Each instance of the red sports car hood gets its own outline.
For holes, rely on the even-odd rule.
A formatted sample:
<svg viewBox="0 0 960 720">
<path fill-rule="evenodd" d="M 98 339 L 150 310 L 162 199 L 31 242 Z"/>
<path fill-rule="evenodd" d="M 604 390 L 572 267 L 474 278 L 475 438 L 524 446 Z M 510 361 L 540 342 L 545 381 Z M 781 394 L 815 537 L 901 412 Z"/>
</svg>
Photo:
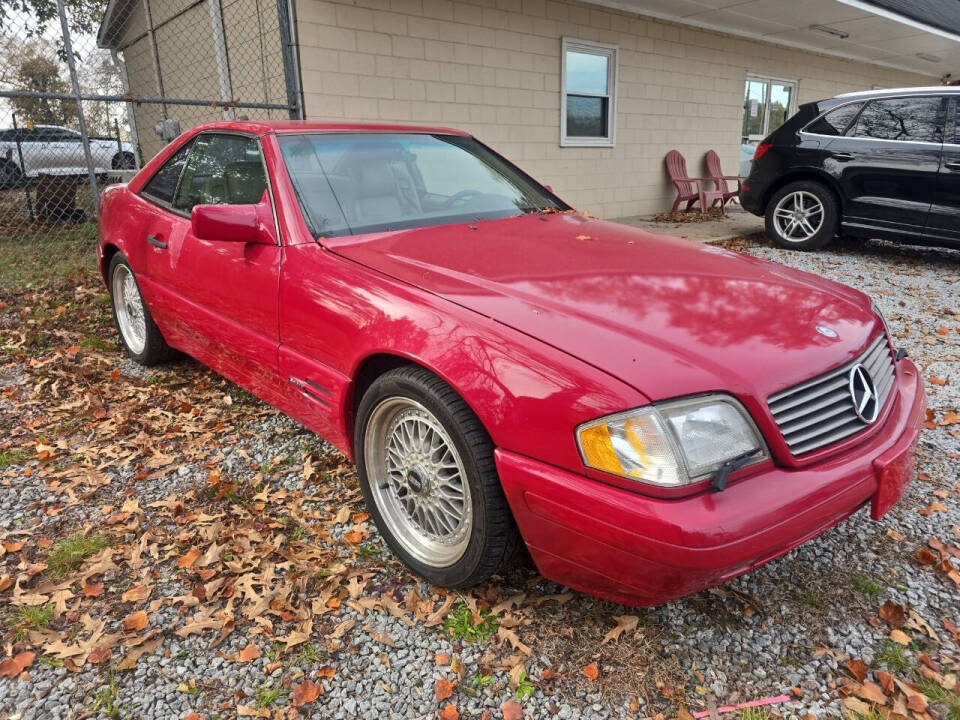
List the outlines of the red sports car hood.
<svg viewBox="0 0 960 720">
<path fill-rule="evenodd" d="M 653 400 L 706 391 L 720 390 L 761 398 L 848 361 L 860 353 L 880 329 L 867 296 L 848 287 L 800 271 L 715 247 L 570 214 L 538 216 L 339 238 L 323 241 L 331 251 L 438 295 L 564 351 L 623 380 Z M 836 332 L 834 339 L 817 331 L 818 324 Z"/>
</svg>

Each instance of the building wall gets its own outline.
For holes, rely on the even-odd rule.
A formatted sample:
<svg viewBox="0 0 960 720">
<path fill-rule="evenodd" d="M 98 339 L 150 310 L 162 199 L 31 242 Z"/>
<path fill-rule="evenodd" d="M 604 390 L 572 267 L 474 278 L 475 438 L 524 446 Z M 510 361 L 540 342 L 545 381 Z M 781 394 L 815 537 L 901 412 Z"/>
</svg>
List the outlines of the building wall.
<svg viewBox="0 0 960 720">
<path fill-rule="evenodd" d="M 215 46 L 213 40 L 209 7 L 206 1 L 195 5 L 192 0 L 149 0 L 156 37 L 164 96 L 174 98 L 220 100 L 220 88 Z M 286 104 L 286 92 L 277 7 L 273 0 L 220 0 L 233 100 Z M 145 1 L 134 4 L 117 42 L 126 67 L 131 90 L 137 96 L 160 96 L 146 18 Z M 164 117 L 164 106 L 153 104 L 134 104 L 134 111 L 144 162 L 163 147 L 164 143 L 154 132 L 155 123 Z M 224 112 L 218 108 L 167 104 L 165 116 L 179 120 L 183 130 L 205 122 L 224 119 Z M 239 109 L 237 113 L 255 119 L 285 119 L 289 114 L 283 110 Z"/>
<path fill-rule="evenodd" d="M 580 3 L 551 0 L 295 0 L 306 116 L 316 120 L 377 120 L 452 125 L 470 131 L 547 184 L 576 207 L 608 218 L 661 211 L 670 207 L 674 194 L 663 169 L 663 156 L 674 147 L 686 155 L 691 174 L 705 174 L 701 158 L 708 148 L 718 150 L 727 174 L 737 174 L 745 81 L 748 72 L 797 80 L 800 103 L 875 85 L 904 86 L 935 83 L 933 78 L 739 38 Z M 617 87 L 616 148 L 560 148 L 560 48 L 563 35 L 619 45 L 619 77 Z"/>
</svg>

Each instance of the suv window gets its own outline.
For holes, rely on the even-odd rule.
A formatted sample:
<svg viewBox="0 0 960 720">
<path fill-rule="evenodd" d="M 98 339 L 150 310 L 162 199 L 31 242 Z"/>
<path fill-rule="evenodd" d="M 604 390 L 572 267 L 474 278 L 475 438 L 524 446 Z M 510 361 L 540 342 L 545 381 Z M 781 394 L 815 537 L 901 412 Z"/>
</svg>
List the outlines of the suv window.
<svg viewBox="0 0 960 720">
<path fill-rule="evenodd" d="M 171 203 L 176 192 L 177 186 L 193 141 L 186 144 L 173 155 L 154 175 L 142 190 L 143 194 L 165 203 Z"/>
<path fill-rule="evenodd" d="M 916 141 L 941 143 L 943 138 L 944 98 L 937 96 L 930 97 L 894 98 L 874 100 L 869 102 L 857 119 L 853 133 L 855 137 L 887 140 Z"/>
<path fill-rule="evenodd" d="M 842 106 L 830 111 L 807 126 L 803 131 L 823 135 L 834 136 L 843 135 L 852 121 L 863 106 L 864 102 L 854 102 Z"/>
<path fill-rule="evenodd" d="M 187 162 L 173 205 L 178 209 L 189 212 L 195 204 L 247 204 L 259 202 L 267 185 L 258 142 L 253 138 L 239 135 L 210 133 L 200 135 L 195 142 L 194 149 Z"/>
</svg>

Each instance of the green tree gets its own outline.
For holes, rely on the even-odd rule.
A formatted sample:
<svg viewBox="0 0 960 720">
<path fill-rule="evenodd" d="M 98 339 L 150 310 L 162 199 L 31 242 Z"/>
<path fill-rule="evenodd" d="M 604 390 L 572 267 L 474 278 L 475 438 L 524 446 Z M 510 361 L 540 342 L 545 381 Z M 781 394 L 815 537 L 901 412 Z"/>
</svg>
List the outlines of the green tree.
<svg viewBox="0 0 960 720">
<path fill-rule="evenodd" d="M 69 85 L 60 75 L 58 63 L 43 55 L 31 54 L 23 59 L 16 73 L 15 82 L 19 89 L 38 92 L 53 93 L 69 92 Z M 67 124 L 76 117 L 76 106 L 73 100 L 57 100 L 45 98 L 12 98 L 10 101 L 20 123 L 51 124 L 58 125 Z"/>
<path fill-rule="evenodd" d="M 28 36 L 40 35 L 52 21 L 59 30 L 58 12 L 56 0 L 0 0 L 0 27 L 8 28 Z M 78 33 L 93 34 L 98 28 L 107 3 L 102 0 L 64 0 L 72 32 Z"/>
</svg>

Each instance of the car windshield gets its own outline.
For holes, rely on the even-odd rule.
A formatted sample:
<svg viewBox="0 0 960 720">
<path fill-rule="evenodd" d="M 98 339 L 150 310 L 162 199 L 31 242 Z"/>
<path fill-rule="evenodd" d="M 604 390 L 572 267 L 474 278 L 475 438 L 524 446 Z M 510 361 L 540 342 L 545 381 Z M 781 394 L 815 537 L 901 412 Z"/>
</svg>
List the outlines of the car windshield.
<svg viewBox="0 0 960 720">
<path fill-rule="evenodd" d="M 521 214 L 560 211 L 568 208 L 543 187 L 469 136 L 414 134 L 306 134 L 280 135 L 280 146 L 307 223 L 316 238 L 411 228 L 514 216 Z"/>
</svg>

